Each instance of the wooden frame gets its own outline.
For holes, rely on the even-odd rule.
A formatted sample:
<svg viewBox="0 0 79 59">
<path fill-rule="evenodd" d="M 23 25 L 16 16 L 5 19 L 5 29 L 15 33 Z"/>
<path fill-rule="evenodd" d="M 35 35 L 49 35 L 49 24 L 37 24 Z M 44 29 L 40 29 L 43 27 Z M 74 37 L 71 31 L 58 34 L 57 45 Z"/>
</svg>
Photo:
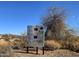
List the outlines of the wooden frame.
<svg viewBox="0 0 79 59">
<path fill-rule="evenodd" d="M 44 47 L 42 47 L 42 55 L 44 55 Z M 29 48 L 31 48 L 27 46 L 27 53 L 29 53 Z M 38 54 L 38 47 L 36 47 L 36 54 Z"/>
</svg>

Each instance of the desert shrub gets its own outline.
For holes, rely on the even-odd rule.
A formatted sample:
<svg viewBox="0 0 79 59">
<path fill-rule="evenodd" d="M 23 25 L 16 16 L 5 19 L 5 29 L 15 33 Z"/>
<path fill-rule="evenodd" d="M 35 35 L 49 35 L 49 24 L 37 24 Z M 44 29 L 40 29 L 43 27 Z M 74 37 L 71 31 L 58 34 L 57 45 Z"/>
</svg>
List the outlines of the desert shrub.
<svg viewBox="0 0 79 59">
<path fill-rule="evenodd" d="M 21 39 L 14 39 L 16 40 L 12 41 L 12 47 L 14 48 L 18 48 L 19 49 L 24 48 L 26 44 L 24 43 L 26 43 L 25 40 Z"/>
<path fill-rule="evenodd" d="M 79 50 L 79 38 L 77 36 L 71 35 L 69 36 L 67 36 L 64 43 L 67 49 L 69 49 L 73 51 L 75 51 Z"/>
<path fill-rule="evenodd" d="M 23 39 L 21 39 L 20 44 L 21 49 L 22 48 L 26 47 L 26 45 L 27 45 L 25 40 Z"/>
<path fill-rule="evenodd" d="M 69 37 L 65 40 L 58 40 L 54 39 L 50 40 L 49 39 L 45 41 L 45 47 L 51 49 L 51 50 L 60 49 L 68 49 L 74 51 L 79 51 L 79 39 L 76 37 L 72 36 L 70 37 Z"/>
<path fill-rule="evenodd" d="M 45 43 L 45 48 L 48 48 L 52 50 L 63 48 L 62 47 L 63 42 L 60 40 L 46 40 Z"/>
<path fill-rule="evenodd" d="M 66 41 L 62 39 L 63 40 L 59 40 L 59 42 L 62 46 L 61 49 L 66 49 Z"/>
<path fill-rule="evenodd" d="M 75 51 L 79 50 L 79 39 L 75 38 L 76 39 L 72 39 L 68 41 L 68 47 L 69 45 L 68 49 Z"/>
<path fill-rule="evenodd" d="M 0 55 L 1 57 L 6 56 L 11 56 L 12 54 L 11 45 L 10 47 L 10 42 L 8 41 L 6 41 L 2 39 L 0 41 Z"/>
</svg>

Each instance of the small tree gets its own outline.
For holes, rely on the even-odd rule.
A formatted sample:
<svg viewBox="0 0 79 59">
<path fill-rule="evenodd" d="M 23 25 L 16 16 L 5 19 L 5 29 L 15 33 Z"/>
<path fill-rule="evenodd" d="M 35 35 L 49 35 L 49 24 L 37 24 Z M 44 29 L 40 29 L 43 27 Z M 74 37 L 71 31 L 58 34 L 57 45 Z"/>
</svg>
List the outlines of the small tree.
<svg viewBox="0 0 79 59">
<path fill-rule="evenodd" d="M 47 13 L 46 17 L 43 18 L 42 23 L 46 28 L 47 26 L 46 36 L 45 34 L 46 38 L 48 38 L 61 39 L 62 39 L 64 34 L 65 28 L 64 19 L 65 21 L 65 10 L 61 9 L 62 8 L 58 8 L 54 7 L 56 8 L 50 8 L 48 11 L 48 15 Z"/>
</svg>

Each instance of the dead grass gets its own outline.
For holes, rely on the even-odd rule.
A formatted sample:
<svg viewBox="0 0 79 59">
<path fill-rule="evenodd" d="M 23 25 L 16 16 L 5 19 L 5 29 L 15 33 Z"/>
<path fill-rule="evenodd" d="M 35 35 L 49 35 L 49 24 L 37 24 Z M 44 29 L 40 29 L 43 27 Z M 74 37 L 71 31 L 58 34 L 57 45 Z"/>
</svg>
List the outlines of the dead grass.
<svg viewBox="0 0 79 59">
<path fill-rule="evenodd" d="M 25 43 L 27 42 L 22 39 L 18 39 L 17 41 L 17 39 L 11 42 L 13 48 L 17 47 L 17 48 L 21 49 L 21 48 L 25 47 L 26 44 Z"/>
<path fill-rule="evenodd" d="M 74 51 L 75 51 L 79 50 L 79 39 L 72 39 L 68 41 L 68 45 L 69 47 L 68 48 Z"/>
<path fill-rule="evenodd" d="M 2 39 L 0 41 L 0 55 L 1 57 L 6 56 L 11 56 L 12 55 L 10 42 L 8 41 L 6 41 Z"/>
<path fill-rule="evenodd" d="M 58 40 L 46 40 L 45 43 L 45 47 L 50 48 L 51 48 L 51 50 L 59 49 L 62 48 L 62 42 Z"/>
<path fill-rule="evenodd" d="M 72 39 L 62 40 L 55 40 L 57 39 L 47 40 L 45 42 L 45 47 L 46 47 L 52 50 L 59 49 L 68 49 L 74 51 L 79 52 L 79 39 L 77 38 L 70 38 Z"/>
</svg>

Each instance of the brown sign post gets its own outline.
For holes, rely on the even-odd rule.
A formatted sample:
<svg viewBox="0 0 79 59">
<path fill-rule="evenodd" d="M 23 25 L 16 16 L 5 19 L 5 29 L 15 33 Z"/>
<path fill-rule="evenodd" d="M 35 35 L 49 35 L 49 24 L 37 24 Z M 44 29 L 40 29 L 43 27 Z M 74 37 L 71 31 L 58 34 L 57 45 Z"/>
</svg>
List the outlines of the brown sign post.
<svg viewBox="0 0 79 59">
<path fill-rule="evenodd" d="M 27 53 L 29 53 L 29 47 L 27 45 Z"/>
<path fill-rule="evenodd" d="M 42 47 L 42 51 L 43 53 L 42 54 L 44 55 L 44 47 Z"/>
<path fill-rule="evenodd" d="M 44 47 L 42 47 L 42 55 L 44 55 Z M 38 47 L 36 47 L 36 54 L 38 54 Z M 29 48 L 31 47 L 27 47 L 27 53 L 29 53 Z"/>
<path fill-rule="evenodd" d="M 38 54 L 38 47 L 36 47 L 36 54 Z"/>
</svg>

